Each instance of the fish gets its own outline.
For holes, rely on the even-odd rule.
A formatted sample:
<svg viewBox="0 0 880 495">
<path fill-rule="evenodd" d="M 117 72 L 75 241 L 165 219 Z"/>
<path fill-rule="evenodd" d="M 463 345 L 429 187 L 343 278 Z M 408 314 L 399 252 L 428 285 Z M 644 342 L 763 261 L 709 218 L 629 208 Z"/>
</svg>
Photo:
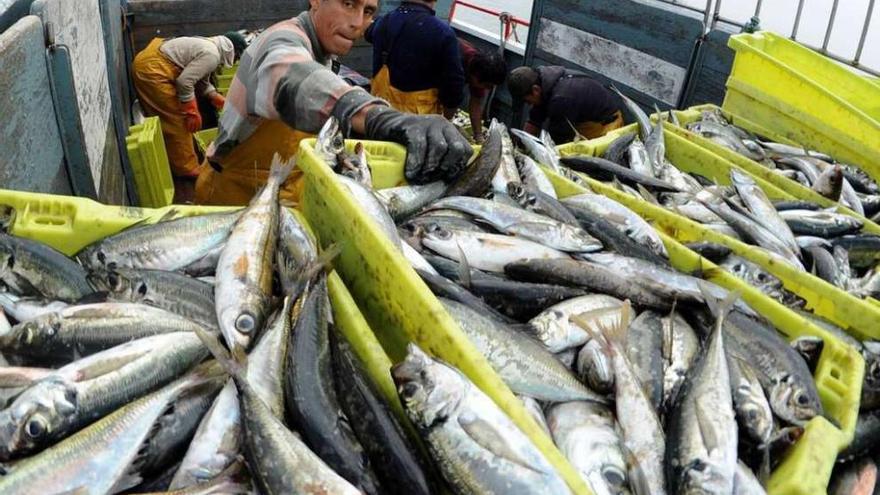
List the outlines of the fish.
<svg viewBox="0 0 880 495">
<path fill-rule="evenodd" d="M 602 217 L 616 225 L 628 236 L 638 243 L 650 249 L 653 253 L 662 258 L 668 258 L 668 254 L 662 239 L 659 234 L 647 221 L 627 207 L 618 202 L 604 196 L 590 193 L 584 193 L 568 197 L 562 200 L 563 204 L 573 210 L 577 217 L 577 210 L 586 210 Z"/>
<path fill-rule="evenodd" d="M 556 401 L 587 400 L 603 403 L 608 400 L 583 386 L 571 372 L 548 351 L 533 339 L 501 323 L 491 319 L 457 302 L 441 298 L 440 301 L 445 309 L 508 385 L 514 393 L 528 396 L 543 401 Z"/>
<path fill-rule="evenodd" d="M 748 362 L 741 361 L 737 356 L 729 356 L 728 361 L 730 382 L 734 406 L 738 423 L 742 426 L 742 428 L 758 446 L 768 446 L 773 432 L 774 422 L 773 413 L 760 382 Z"/>
<path fill-rule="evenodd" d="M 272 266 L 277 242 L 279 210 L 278 195 L 280 187 L 295 166 L 293 161 L 282 161 L 277 154 L 273 161 L 266 186 L 252 200 L 232 230 L 217 265 L 217 283 L 214 288 L 216 314 L 221 332 L 231 349 L 247 349 L 254 334 L 262 328 L 270 308 L 273 271 Z"/>
<path fill-rule="evenodd" d="M 627 184 L 639 184 L 660 191 L 678 192 L 679 188 L 663 180 L 641 174 L 620 165 L 600 158 L 583 155 L 579 156 L 565 157 L 560 160 L 562 164 L 577 172 L 584 173 L 598 180 L 610 181 L 615 178 Z"/>
<path fill-rule="evenodd" d="M 640 139 L 635 139 L 632 143 L 627 151 L 628 160 L 626 164 L 629 168 L 638 173 L 647 176 L 654 176 L 654 171 L 648 151 L 644 143 Z"/>
<path fill-rule="evenodd" d="M 515 320 L 501 313 L 465 288 L 441 275 L 428 272 L 415 268 L 416 271 L 432 291 L 436 295 L 456 301 L 466 305 L 473 309 L 505 323 L 517 323 Z"/>
<path fill-rule="evenodd" d="M 843 185 L 843 176 L 842 169 L 838 166 L 833 166 L 825 169 L 813 183 L 812 188 L 814 191 L 825 197 L 834 201 L 838 201 L 841 197 Z"/>
<path fill-rule="evenodd" d="M 637 133 L 627 133 L 616 137 L 605 149 L 601 157 L 612 162 L 622 165 L 627 165 L 626 158 L 632 145 L 637 138 Z"/>
<path fill-rule="evenodd" d="M 518 183 L 510 183 L 508 186 L 508 195 L 517 202 L 519 206 L 531 212 L 540 214 L 551 218 L 561 223 L 579 227 L 579 223 L 573 214 L 560 202 L 556 199 L 555 195 L 549 196 L 538 190 L 528 189 L 524 184 Z"/>
<path fill-rule="evenodd" d="M 82 249 L 75 257 L 86 267 L 92 269 L 121 267 L 173 271 L 180 270 L 202 260 L 224 245 L 232 230 L 241 215 L 241 209 L 228 212 L 213 213 L 167 220 L 160 219 L 159 223 L 149 224 L 144 222 L 138 223 L 116 234 L 101 239 Z"/>
<path fill-rule="evenodd" d="M 738 435 L 732 400 L 723 326 L 726 315 L 738 294 L 734 292 L 713 311 L 717 319 L 704 350 L 691 367 L 668 417 L 666 461 L 666 473 L 672 493 L 732 493 L 736 469 Z M 710 304 L 717 304 L 712 295 L 707 293 L 706 298 Z"/>
<path fill-rule="evenodd" d="M 766 491 L 755 475 L 742 461 L 738 461 L 734 477 L 734 486 L 733 495 L 766 495 Z"/>
<path fill-rule="evenodd" d="M 602 394 L 609 394 L 613 392 L 614 382 L 614 371 L 611 357 L 606 353 L 601 345 L 597 340 L 591 339 L 579 350 L 577 356 L 575 364 L 575 370 L 579 379 L 590 388 L 595 391 Z"/>
<path fill-rule="evenodd" d="M 662 318 L 662 356 L 664 361 L 662 410 L 667 411 L 671 408 L 693 362 L 700 350 L 700 341 L 695 331 L 681 315 L 673 309 L 668 315 Z"/>
<path fill-rule="evenodd" d="M 625 95 L 615 87 L 611 85 L 611 88 L 622 100 L 626 108 L 638 124 L 639 134 L 640 138 L 646 142 L 653 130 L 649 116 L 642 109 L 637 103 Z"/>
<path fill-rule="evenodd" d="M 310 450 L 299 436 L 288 429 L 280 419 L 276 417 L 251 384 L 242 365 L 225 350 L 217 338 L 203 331 L 197 331 L 198 335 L 231 376 L 239 394 L 239 404 L 245 457 L 256 484 L 262 493 L 279 494 L 294 493 L 356 495 L 363 493 L 326 465 L 319 456 Z"/>
<path fill-rule="evenodd" d="M 337 156 L 344 151 L 344 138 L 339 121 L 336 117 L 330 116 L 319 131 L 315 144 L 315 151 L 323 160 L 327 166 L 335 169 L 337 162 Z"/>
<path fill-rule="evenodd" d="M 830 239 L 831 246 L 840 246 L 848 253 L 851 266 L 855 269 L 862 270 L 872 268 L 880 259 L 880 236 L 869 234 L 851 234 Z"/>
<path fill-rule="evenodd" d="M 46 299 L 74 302 L 92 293 L 93 290 L 86 277 L 86 272 L 82 266 L 51 247 L 40 242 L 0 232 L 0 280 L 20 296 L 39 296 Z"/>
<path fill-rule="evenodd" d="M 37 452 L 118 408 L 170 382 L 207 356 L 207 351 L 194 333 L 173 333 L 154 336 L 128 342 L 69 364 L 23 391 L 8 408 L 0 412 L 0 460 L 8 460 Z"/>
<path fill-rule="evenodd" d="M 530 191 L 538 191 L 555 199 L 557 198 L 555 188 L 550 180 L 537 163 L 530 157 L 516 151 L 515 158 L 522 182 Z"/>
<path fill-rule="evenodd" d="M 796 210 L 786 210 L 778 213 L 789 226 L 793 232 L 799 235 L 807 235 L 828 238 L 857 233 L 864 225 L 862 221 L 857 218 L 842 214 L 826 211 Z"/>
<path fill-rule="evenodd" d="M 380 485 L 370 467 L 368 458 L 342 411 L 334 386 L 331 364 L 331 353 L 329 336 L 330 314 L 326 277 L 321 276 L 310 290 L 292 330 L 289 342 L 284 375 L 284 391 L 285 409 L 288 422 L 300 432 L 306 445 L 337 473 L 357 488 L 369 494 L 381 493 Z"/>
<path fill-rule="evenodd" d="M 554 148 L 546 146 L 541 140 L 522 130 L 511 128 L 510 131 L 526 149 L 530 156 L 539 164 L 548 167 L 556 173 L 560 173 L 562 169 L 560 165 L 560 159 L 558 154 Z"/>
<path fill-rule="evenodd" d="M 431 209 L 455 209 L 469 214 L 489 224 L 500 232 L 536 242 L 550 248 L 565 252 L 585 253 L 602 249 L 601 243 L 577 226 L 566 224 L 539 214 L 478 198 L 462 197 L 446 197 L 432 204 Z"/>
<path fill-rule="evenodd" d="M 511 236 L 449 230 L 445 230 L 439 226 L 424 233 L 422 241 L 425 246 L 443 256 L 461 262 L 461 253 L 464 253 L 469 264 L 475 268 L 492 272 L 503 273 L 506 265 L 518 261 L 530 259 L 568 259 L 567 255 L 563 252 L 532 241 Z"/>
<path fill-rule="evenodd" d="M 347 417 L 356 419 L 350 425 L 369 458 L 370 462 L 386 493 L 404 495 L 428 495 L 434 492 L 436 484 L 427 460 L 409 439 L 389 406 L 381 396 L 369 377 L 363 364 L 346 338 L 335 328 L 330 334 L 331 350 L 337 395 Z"/>
<path fill-rule="evenodd" d="M 663 403 L 664 379 L 664 366 L 662 350 L 663 342 L 663 316 L 656 311 L 648 310 L 638 315 L 629 325 L 625 346 L 625 350 L 634 372 L 642 385 L 646 394 L 655 410 L 660 411 Z"/>
<path fill-rule="evenodd" d="M 668 264 L 667 260 L 653 250 L 648 246 L 637 241 L 630 235 L 635 235 L 636 231 L 625 228 L 622 224 L 610 222 L 605 215 L 599 213 L 600 209 L 594 210 L 572 206 L 566 206 L 577 219 L 582 228 L 602 243 L 606 250 L 625 256 L 642 259 L 660 265 Z"/>
<path fill-rule="evenodd" d="M 502 134 L 503 130 L 498 123 L 490 125 L 485 142 L 484 142 L 478 155 L 461 176 L 449 185 L 445 194 L 449 196 L 472 196 L 479 197 L 490 188 L 494 178 L 501 165 L 504 146 Z"/>
<path fill-rule="evenodd" d="M 751 285 L 759 289 L 763 293 L 772 298 L 780 300 L 784 297 L 784 290 L 782 281 L 767 272 L 757 265 L 745 259 L 735 255 L 729 255 L 717 264 L 722 268 L 744 280 Z"/>
<path fill-rule="evenodd" d="M 589 332 L 611 356 L 615 375 L 614 400 L 616 417 L 622 432 L 622 445 L 628 453 L 629 478 L 637 483 L 636 493 L 666 494 L 666 475 L 664 469 L 664 454 L 666 450 L 666 437 L 659 418 L 644 390 L 626 353 L 624 343 L 630 322 L 630 306 L 627 302 L 618 322 L 608 326 L 592 326 L 589 316 L 597 316 L 609 310 L 598 310 L 592 314 L 574 316 L 572 320 Z M 594 318 L 593 321 L 603 321 Z"/>
<path fill-rule="evenodd" d="M 407 348 L 406 359 L 392 368 L 392 374 L 406 413 L 420 432 L 432 457 L 455 492 L 465 495 L 490 493 L 525 494 L 538 492 L 549 495 L 568 495 L 570 491 L 561 477 L 531 441 L 490 398 L 481 391 L 458 370 L 427 355 L 412 342 Z"/>
<path fill-rule="evenodd" d="M 403 219 L 419 211 L 426 206 L 442 197 L 448 188 L 441 180 L 422 185 L 406 185 L 374 191 L 376 196 L 394 220 Z"/>
<path fill-rule="evenodd" d="M 695 242 L 685 244 L 685 247 L 714 263 L 719 263 L 730 255 L 732 251 L 729 247 L 719 244 L 711 242 Z"/>
<path fill-rule="evenodd" d="M 590 339 L 589 333 L 578 325 L 570 321 L 572 317 L 583 313 L 600 309 L 623 309 L 624 301 L 604 294 L 590 294 L 566 300 L 550 307 L 529 321 L 529 328 L 534 332 L 534 336 L 552 353 L 557 353 L 570 348 L 578 347 L 587 343 Z M 609 322 L 617 320 L 620 316 L 609 312 L 601 317 Z"/>
<path fill-rule="evenodd" d="M 626 460 L 614 416 L 607 406 L 588 402 L 568 402 L 551 406 L 547 413 L 547 423 L 553 439 L 563 454 L 589 485 L 595 495 L 613 495 L 625 493 L 628 485 Z"/>
<path fill-rule="evenodd" d="M 0 350 L 29 357 L 34 362 L 52 363 L 60 359 L 72 359 L 90 354 L 139 338 L 161 334 L 193 331 L 201 326 L 193 321 L 161 309 L 137 303 L 115 303 L 111 302 L 68 307 L 56 313 L 50 313 L 16 325 L 6 335 L 0 335 Z"/>
<path fill-rule="evenodd" d="M 367 161 L 367 155 L 363 143 L 355 143 L 354 154 L 341 153 L 336 156 L 338 166 L 342 169 L 341 175 L 347 176 L 358 182 L 368 189 L 373 189 L 372 173 Z"/>
<path fill-rule="evenodd" d="M 19 323 L 31 320 L 43 315 L 60 311 L 71 305 L 62 301 L 55 301 L 45 300 L 41 298 L 21 297 L 11 293 L 0 291 L 0 307 L 4 313 Z M 0 332 L 0 335 L 5 334 L 7 330 Z"/>
<path fill-rule="evenodd" d="M 89 280 L 97 289 L 110 292 L 109 299 L 114 301 L 140 303 L 164 309 L 188 319 L 208 328 L 219 328 L 214 307 L 214 289 L 211 285 L 180 273 L 156 270 L 140 270 L 118 267 L 114 270 L 100 271 L 92 271 L 89 275 Z"/>
<path fill-rule="evenodd" d="M 731 169 L 730 174 L 731 181 L 738 193 L 752 214 L 754 219 L 775 235 L 792 251 L 796 253 L 799 248 L 794 234 L 784 219 L 777 211 L 767 196 L 749 175 L 737 169 Z"/>
<path fill-rule="evenodd" d="M 502 150 L 501 155 L 501 162 L 491 183 L 492 190 L 506 195 L 508 184 L 521 182 L 521 179 L 514 155 L 514 146 L 506 127 L 500 123 L 496 123 L 500 130 Z"/>
<path fill-rule="evenodd" d="M 0 492 L 12 495 L 33 493 L 33 487 L 38 485 L 43 493 L 103 494 L 120 492 L 137 485 L 141 480 L 136 468 L 143 444 L 155 430 L 157 421 L 167 413 L 169 408 L 181 394 L 214 378 L 205 376 L 197 370 L 156 391 L 120 408 L 57 444 L 35 455 L 16 463 L 14 469 L 0 479 Z"/>
<path fill-rule="evenodd" d="M 282 292 L 287 295 L 299 294 L 303 290 L 304 281 L 302 275 L 303 270 L 317 262 L 319 258 L 318 250 L 312 237 L 295 215 L 287 208 L 280 208 L 279 213 L 278 238 L 276 249 L 276 263 Z"/>
<path fill-rule="evenodd" d="M 340 181 L 345 185 L 362 209 L 374 220 L 376 224 L 389 240 L 395 248 L 399 249 L 402 242 L 397 231 L 397 228 L 392 217 L 372 190 L 365 188 L 359 183 L 345 176 L 338 176 Z"/>
</svg>

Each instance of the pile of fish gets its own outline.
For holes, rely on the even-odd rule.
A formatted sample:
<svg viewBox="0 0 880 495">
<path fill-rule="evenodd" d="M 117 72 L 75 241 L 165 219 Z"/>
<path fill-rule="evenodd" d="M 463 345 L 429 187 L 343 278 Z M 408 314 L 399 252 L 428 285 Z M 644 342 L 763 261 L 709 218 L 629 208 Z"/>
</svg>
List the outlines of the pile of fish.
<svg viewBox="0 0 880 495">
<path fill-rule="evenodd" d="M 561 174 L 572 177 L 544 141 L 515 132 L 530 154 L 519 153 L 503 125 L 493 121 L 483 148 L 462 177 L 453 182 L 374 189 L 365 155 L 349 155 L 333 126 L 324 126 L 315 148 L 397 251 L 407 259 L 470 340 L 535 417 L 596 494 L 729 493 L 765 493 L 761 484 L 786 451 L 802 434 L 805 423 L 824 412 L 811 375 L 823 342 L 810 338 L 789 346 L 773 326 L 726 289 L 673 269 L 659 234 L 630 209 L 604 196 L 588 193 L 561 199 L 535 160 L 552 164 Z M 462 373 L 411 345 L 406 360 L 393 370 L 403 405 L 455 493 L 569 493 L 543 457 Z"/>
<path fill-rule="evenodd" d="M 125 493 L 224 494 L 439 494 L 440 479 L 380 396 L 350 344 L 333 325 L 324 266 L 334 250 L 320 256 L 303 226 L 278 200 L 278 189 L 290 170 L 290 164 L 275 163 L 267 186 L 242 210 L 180 218 L 164 218 L 156 224 L 137 225 L 93 243 L 71 259 L 39 242 L 0 233 L 1 292 L 0 353 L 10 363 L 0 368 L 0 494 L 100 494 Z"/>
<path fill-rule="evenodd" d="M 687 129 L 730 149 L 773 170 L 864 216 L 872 217 L 874 221 L 880 220 L 880 186 L 867 174 L 857 167 L 835 162 L 830 156 L 817 152 L 767 141 L 729 123 L 719 111 L 703 111 L 699 120 L 686 125 Z M 812 271 L 818 276 L 842 289 L 860 297 L 880 297 L 880 276 L 874 268 L 880 259 L 880 236 L 860 233 L 862 223 L 859 219 L 836 212 L 833 208 L 824 210 L 818 205 L 803 201 L 773 203 L 776 210 L 797 237 L 797 243 L 804 251 L 805 259 L 810 261 Z"/>
</svg>

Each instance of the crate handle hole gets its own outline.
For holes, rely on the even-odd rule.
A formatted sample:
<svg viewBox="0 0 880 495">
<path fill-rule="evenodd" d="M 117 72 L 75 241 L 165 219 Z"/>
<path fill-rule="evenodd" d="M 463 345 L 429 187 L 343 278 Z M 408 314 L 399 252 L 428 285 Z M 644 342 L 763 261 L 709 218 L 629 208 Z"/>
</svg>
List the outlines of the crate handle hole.
<svg viewBox="0 0 880 495">
<path fill-rule="evenodd" d="M 68 223 L 66 219 L 51 217 L 38 217 L 34 219 L 34 223 L 45 225 L 62 226 Z"/>
<path fill-rule="evenodd" d="M 841 376 L 840 370 L 836 368 L 832 368 L 830 371 L 830 375 L 834 378 L 839 380 Z"/>
</svg>

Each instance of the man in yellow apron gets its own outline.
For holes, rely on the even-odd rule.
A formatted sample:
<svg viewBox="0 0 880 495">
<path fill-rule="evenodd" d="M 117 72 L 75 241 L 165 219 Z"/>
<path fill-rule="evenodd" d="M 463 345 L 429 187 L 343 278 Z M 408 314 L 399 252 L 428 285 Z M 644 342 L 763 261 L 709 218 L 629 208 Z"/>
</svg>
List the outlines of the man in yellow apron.
<svg viewBox="0 0 880 495">
<path fill-rule="evenodd" d="M 265 183 L 273 155 L 277 153 L 287 160 L 294 156 L 302 139 L 317 132 L 330 116 L 338 117 L 346 133 L 352 131 L 371 139 L 397 142 L 407 147 L 405 174 L 411 183 L 422 183 L 455 177 L 462 171 L 473 150 L 450 123 L 441 117 L 403 114 L 359 88 L 352 87 L 330 70 L 333 57 L 346 54 L 371 22 L 378 7 L 377 0 L 310 0 L 310 10 L 269 28 L 253 41 L 242 57 L 240 66 L 231 85 L 220 121 L 218 137 L 209 147 L 207 154 L 208 167 L 204 167 L 196 184 L 196 202 L 202 204 L 227 205 L 245 205 Z M 302 190 L 301 172 L 295 170 L 281 191 L 282 200 L 297 202 Z"/>
<path fill-rule="evenodd" d="M 596 138 L 623 126 L 622 103 L 618 97 L 600 83 L 585 74 L 558 66 L 543 66 L 536 69 L 528 67 L 520 67 L 511 71 L 507 82 L 510 93 L 514 101 L 530 103 L 531 108 L 525 131 L 535 135 L 542 129 L 547 129 L 554 141 L 560 144 L 570 142 L 574 139 L 575 132 L 588 139 Z"/>
<path fill-rule="evenodd" d="M 402 2 L 398 8 L 378 20 L 366 33 L 366 40 L 373 44 L 373 78 L 371 84 L 372 94 L 387 101 L 397 110 L 417 114 L 443 114 L 451 118 L 463 100 L 465 84 L 465 77 L 457 38 L 452 28 L 444 21 L 436 17 L 434 9 L 437 1 L 411 0 Z"/>
<path fill-rule="evenodd" d="M 197 102 L 197 93 L 206 96 L 216 108 L 223 108 L 224 98 L 210 82 L 210 76 L 222 66 L 231 67 L 246 47 L 244 37 L 235 31 L 208 38 L 198 37 L 182 37 L 170 39 L 155 38 L 135 57 L 132 72 L 134 85 L 145 114 L 149 116 L 159 116 L 169 161 L 178 189 L 185 188 L 187 180 L 191 191 L 194 178 L 198 175 L 199 163 L 193 144 L 193 133 L 200 129 L 202 121 Z"/>
</svg>

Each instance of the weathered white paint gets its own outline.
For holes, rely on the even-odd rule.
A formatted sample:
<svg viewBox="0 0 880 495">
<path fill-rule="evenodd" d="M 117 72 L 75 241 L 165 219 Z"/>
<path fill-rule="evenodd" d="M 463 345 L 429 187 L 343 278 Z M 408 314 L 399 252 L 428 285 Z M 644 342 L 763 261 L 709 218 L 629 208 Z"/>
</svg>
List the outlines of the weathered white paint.
<svg viewBox="0 0 880 495">
<path fill-rule="evenodd" d="M 686 68 L 680 67 L 640 51 L 595 35 L 542 17 L 537 41 L 537 48 L 558 57 L 622 83 L 668 104 L 675 105 L 681 92 L 687 72 Z"/>
<path fill-rule="evenodd" d="M 68 47 L 73 64 L 72 68 L 90 168 L 94 179 L 96 190 L 100 190 L 101 178 L 107 137 L 112 135 L 108 130 L 108 125 L 112 125 L 110 97 L 100 13 L 98 0 L 42 0 L 43 9 L 40 14 L 44 23 L 51 22 L 55 28 L 55 43 Z"/>
</svg>

